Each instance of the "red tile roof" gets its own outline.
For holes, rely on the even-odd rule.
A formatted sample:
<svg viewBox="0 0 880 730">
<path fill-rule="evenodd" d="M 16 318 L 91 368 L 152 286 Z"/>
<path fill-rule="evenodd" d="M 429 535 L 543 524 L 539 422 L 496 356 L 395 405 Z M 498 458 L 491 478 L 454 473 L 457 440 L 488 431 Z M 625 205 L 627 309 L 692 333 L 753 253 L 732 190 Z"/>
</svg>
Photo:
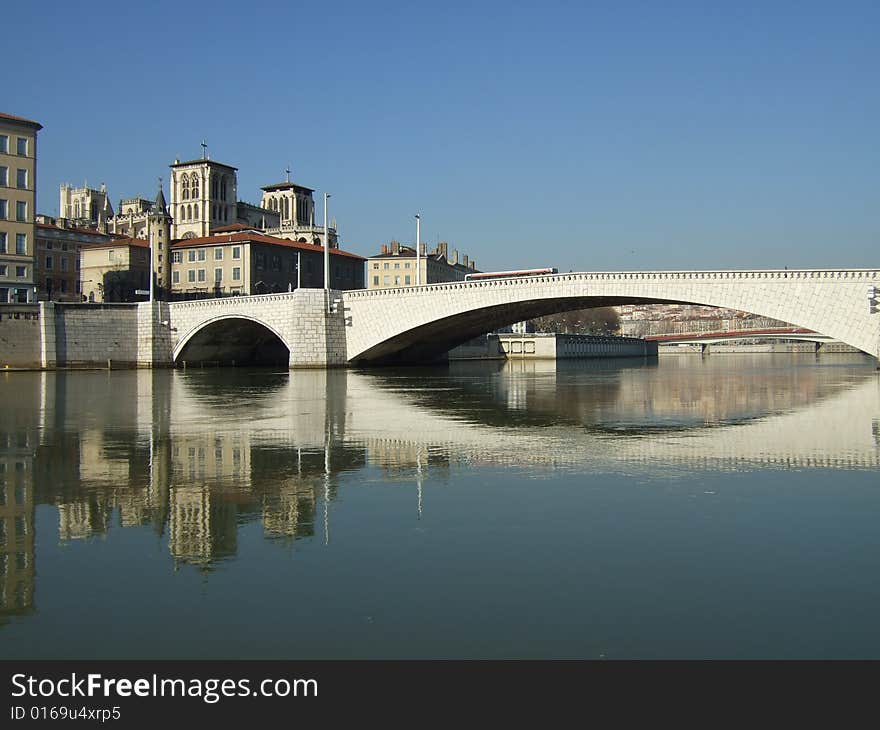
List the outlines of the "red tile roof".
<svg viewBox="0 0 880 730">
<path fill-rule="evenodd" d="M 20 117 L 0 112 L 0 119 L 4 119 L 12 121 L 31 126 L 38 130 L 43 128 L 41 124 L 35 121 Z"/>
<path fill-rule="evenodd" d="M 139 239 L 126 238 L 126 239 L 115 240 L 105 243 L 83 244 L 84 249 L 93 250 L 91 249 L 112 248 L 122 246 L 130 246 L 142 248 L 149 248 L 149 242 L 145 240 Z"/>
<path fill-rule="evenodd" d="M 239 231 L 253 231 L 255 227 L 250 226 L 240 223 L 235 223 L 227 225 L 214 228 L 215 233 L 225 233 Z"/>
<path fill-rule="evenodd" d="M 113 236 L 110 234 L 105 234 L 99 231 L 92 229 L 85 229 L 72 227 L 68 228 L 50 224 L 39 223 L 35 223 L 35 227 L 38 228 L 67 232 L 84 234 L 103 237 L 104 238 L 109 238 Z"/>
<path fill-rule="evenodd" d="M 299 242 L 287 239 L 270 236 L 264 234 L 246 233 L 231 233 L 197 238 L 176 240 L 171 243 L 171 248 L 185 248 L 197 246 L 224 245 L 230 243 L 236 243 L 253 242 L 273 245 L 305 251 L 323 252 L 324 246 Z M 341 256 L 366 261 L 365 257 L 336 248 L 330 247 L 331 256 Z"/>
</svg>

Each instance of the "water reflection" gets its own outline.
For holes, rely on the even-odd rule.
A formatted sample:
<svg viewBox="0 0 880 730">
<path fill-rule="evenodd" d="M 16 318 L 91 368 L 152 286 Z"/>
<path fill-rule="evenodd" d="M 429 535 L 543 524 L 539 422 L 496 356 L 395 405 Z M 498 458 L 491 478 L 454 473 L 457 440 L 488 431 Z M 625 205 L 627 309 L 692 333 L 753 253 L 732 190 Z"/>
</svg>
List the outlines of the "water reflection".
<svg viewBox="0 0 880 730">
<path fill-rule="evenodd" d="M 0 619 L 35 611 L 35 505 L 56 507 L 58 539 L 64 543 L 105 535 L 116 527 L 149 527 L 164 540 L 172 567 L 192 566 L 207 573 L 238 553 L 241 526 L 258 522 L 268 542 L 294 549 L 303 538 L 330 543 L 334 502 L 347 475 L 411 489 L 415 517 L 423 515 L 423 482 L 447 483 L 457 471 L 489 465 L 522 467 L 544 475 L 559 467 L 586 472 L 619 470 L 622 465 L 650 480 L 670 469 L 875 468 L 880 464 L 880 379 L 868 360 L 759 355 L 700 361 L 688 358 L 661 359 L 660 363 L 594 361 L 562 363 L 463 364 L 442 370 L 268 372 L 239 370 L 19 373 L 0 375 L 0 545 Z"/>
</svg>

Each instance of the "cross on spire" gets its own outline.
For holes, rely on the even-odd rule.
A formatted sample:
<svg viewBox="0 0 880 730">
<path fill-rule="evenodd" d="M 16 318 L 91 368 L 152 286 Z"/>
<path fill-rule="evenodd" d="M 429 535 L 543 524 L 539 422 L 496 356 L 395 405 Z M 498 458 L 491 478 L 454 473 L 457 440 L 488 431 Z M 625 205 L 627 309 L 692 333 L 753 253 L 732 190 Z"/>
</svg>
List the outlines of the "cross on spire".
<svg viewBox="0 0 880 730">
<path fill-rule="evenodd" d="M 207 159 L 206 151 L 207 149 L 207 144 L 205 140 L 201 141 L 201 145 L 203 149 L 203 155 L 202 159 Z"/>
<path fill-rule="evenodd" d="M 291 171 L 289 165 L 288 165 L 285 170 L 286 178 L 286 182 L 289 183 L 290 181 L 290 173 Z"/>
</svg>

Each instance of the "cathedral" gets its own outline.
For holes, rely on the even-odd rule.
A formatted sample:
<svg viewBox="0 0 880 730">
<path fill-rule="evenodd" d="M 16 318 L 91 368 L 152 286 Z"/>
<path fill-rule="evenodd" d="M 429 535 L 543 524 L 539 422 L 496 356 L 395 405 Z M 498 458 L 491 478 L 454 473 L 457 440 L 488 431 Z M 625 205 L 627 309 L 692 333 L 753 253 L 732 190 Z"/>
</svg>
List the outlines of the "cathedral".
<svg viewBox="0 0 880 730">
<path fill-rule="evenodd" d="M 324 227 L 315 223 L 314 189 L 290 181 L 290 170 L 286 169 L 286 180 L 263 187 L 260 206 L 238 200 L 237 168 L 209 158 L 204 144 L 201 158 L 182 162 L 176 159 L 170 166 L 170 205 L 166 205 L 161 180 L 159 194 L 155 201 L 142 198 L 122 199 L 115 213 L 104 183 L 98 191 L 84 186 L 78 189 L 64 183 L 60 189 L 59 217 L 79 227 L 96 229 L 102 232 L 146 240 L 157 223 L 156 217 L 171 216 L 170 241 L 205 237 L 217 233 L 248 229 L 303 243 L 323 245 Z M 330 248 L 338 247 L 335 223 L 327 228 Z M 161 196 L 163 210 L 156 210 Z"/>
</svg>

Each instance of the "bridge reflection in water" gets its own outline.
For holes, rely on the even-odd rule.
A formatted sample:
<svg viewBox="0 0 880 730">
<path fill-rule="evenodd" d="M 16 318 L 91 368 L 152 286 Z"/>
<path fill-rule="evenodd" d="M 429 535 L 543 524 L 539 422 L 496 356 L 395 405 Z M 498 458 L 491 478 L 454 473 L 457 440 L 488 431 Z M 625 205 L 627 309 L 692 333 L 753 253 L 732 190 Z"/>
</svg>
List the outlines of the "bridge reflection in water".
<svg viewBox="0 0 880 730">
<path fill-rule="evenodd" d="M 664 478 L 672 470 L 736 470 L 764 468 L 814 468 L 876 469 L 880 463 L 880 380 L 867 359 L 850 356 L 823 359 L 759 356 L 744 368 L 741 359 L 698 363 L 673 358 L 648 367 L 628 361 L 464 363 L 446 370 L 260 372 L 250 370 L 15 373 L 0 378 L 5 408 L 0 421 L 4 573 L 2 612 L 27 613 L 33 606 L 35 505 L 49 504 L 57 507 L 59 539 L 67 541 L 105 534 L 115 523 L 122 527 L 148 525 L 165 537 L 174 565 L 193 564 L 206 571 L 238 552 L 237 535 L 243 523 L 261 522 L 265 538 L 293 547 L 303 537 L 329 542 L 332 506 L 344 477 L 364 472 L 413 491 L 413 510 L 422 513 L 424 479 L 448 481 L 457 469 L 486 465 L 599 472 L 624 469 L 644 479 Z"/>
</svg>

